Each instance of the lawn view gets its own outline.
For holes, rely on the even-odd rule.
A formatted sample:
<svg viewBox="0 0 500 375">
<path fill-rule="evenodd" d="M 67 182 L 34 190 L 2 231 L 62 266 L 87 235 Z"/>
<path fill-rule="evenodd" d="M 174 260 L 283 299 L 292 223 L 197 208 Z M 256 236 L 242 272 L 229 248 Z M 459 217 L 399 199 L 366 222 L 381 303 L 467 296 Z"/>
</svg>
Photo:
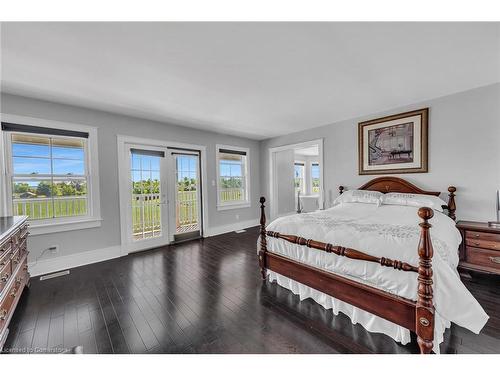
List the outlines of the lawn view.
<svg viewBox="0 0 500 375">
<path fill-rule="evenodd" d="M 26 215 L 35 220 L 87 215 L 89 207 L 85 158 L 85 140 L 65 137 L 54 137 L 25 134 L 12 134 L 13 176 L 12 183 L 13 215 Z M 161 231 L 160 182 L 160 160 L 158 156 L 131 154 L 132 205 L 132 217 L 133 233 L 136 238 L 144 238 L 159 235 Z M 187 155 L 183 155 L 176 158 L 177 174 L 176 225 L 178 233 L 196 228 L 198 223 L 197 158 Z M 244 192 L 241 171 L 241 163 L 226 160 L 220 163 L 221 173 L 219 196 L 220 202 L 242 201 Z"/>
</svg>

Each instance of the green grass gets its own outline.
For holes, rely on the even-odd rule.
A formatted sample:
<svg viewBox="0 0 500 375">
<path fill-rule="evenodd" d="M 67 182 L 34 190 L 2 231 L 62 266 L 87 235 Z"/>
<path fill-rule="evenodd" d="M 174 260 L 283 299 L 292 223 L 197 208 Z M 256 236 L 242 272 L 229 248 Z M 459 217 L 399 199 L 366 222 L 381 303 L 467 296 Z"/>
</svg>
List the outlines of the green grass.
<svg viewBox="0 0 500 375">
<path fill-rule="evenodd" d="M 56 200 L 52 203 L 49 199 L 42 201 L 35 200 L 31 201 L 28 199 L 25 200 L 26 204 L 14 201 L 13 208 L 14 215 L 26 215 L 33 220 L 37 220 L 57 217 L 78 216 L 87 215 L 87 200 L 79 198 L 80 199 Z M 23 209 L 24 204 L 26 207 L 24 211 Z"/>
<path fill-rule="evenodd" d="M 36 199 L 24 199 L 26 208 L 23 212 L 24 203 L 14 202 L 13 207 L 15 215 L 26 215 L 33 220 L 47 219 L 57 217 L 81 216 L 87 214 L 87 199 L 82 198 L 76 199 L 69 197 L 67 199 L 55 198 L 53 204 L 50 199 L 41 201 Z M 132 223 L 134 233 L 145 231 L 160 230 L 161 205 L 158 198 L 149 201 L 143 202 L 133 199 L 132 204 Z M 180 191 L 178 197 L 181 203 L 178 207 L 177 221 L 176 225 L 184 225 L 193 224 L 198 221 L 198 204 L 196 191 Z M 220 197 L 222 201 L 241 200 L 241 190 L 235 191 L 222 191 Z"/>
</svg>

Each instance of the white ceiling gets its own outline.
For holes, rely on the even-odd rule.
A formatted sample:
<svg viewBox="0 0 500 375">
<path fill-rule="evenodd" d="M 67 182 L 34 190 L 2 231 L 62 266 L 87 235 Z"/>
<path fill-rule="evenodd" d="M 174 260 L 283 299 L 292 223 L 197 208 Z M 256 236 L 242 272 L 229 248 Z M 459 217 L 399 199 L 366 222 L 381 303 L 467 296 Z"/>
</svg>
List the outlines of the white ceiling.
<svg viewBox="0 0 500 375">
<path fill-rule="evenodd" d="M 401 106 L 500 81 L 500 23 L 3 23 L 1 39 L 2 53 L 2 91 L 71 104 L 259 139 L 285 134 Z"/>
</svg>

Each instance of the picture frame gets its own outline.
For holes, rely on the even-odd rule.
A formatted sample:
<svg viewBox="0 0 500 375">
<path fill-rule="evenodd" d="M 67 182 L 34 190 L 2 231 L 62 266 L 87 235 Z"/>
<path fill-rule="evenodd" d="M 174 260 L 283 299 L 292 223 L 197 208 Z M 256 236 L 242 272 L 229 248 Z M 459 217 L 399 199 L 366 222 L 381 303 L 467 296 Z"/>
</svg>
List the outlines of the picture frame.
<svg viewBox="0 0 500 375">
<path fill-rule="evenodd" d="M 428 117 L 429 107 L 421 109 L 383 117 L 358 123 L 358 157 L 359 175 L 395 174 L 410 173 L 428 173 Z"/>
</svg>

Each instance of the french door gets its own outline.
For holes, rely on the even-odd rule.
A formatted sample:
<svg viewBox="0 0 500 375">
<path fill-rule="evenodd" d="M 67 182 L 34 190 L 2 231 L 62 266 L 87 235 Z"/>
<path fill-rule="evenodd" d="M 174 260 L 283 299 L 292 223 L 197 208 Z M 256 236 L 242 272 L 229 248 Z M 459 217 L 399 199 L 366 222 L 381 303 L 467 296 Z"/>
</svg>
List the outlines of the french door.
<svg viewBox="0 0 500 375">
<path fill-rule="evenodd" d="M 128 172 L 129 196 L 127 200 L 127 239 L 129 251 L 137 251 L 164 245 L 169 243 L 168 228 L 168 187 L 167 183 L 168 177 L 167 149 L 160 147 L 126 144 L 125 149 L 128 160 Z"/>
<path fill-rule="evenodd" d="M 172 203 L 169 206 L 170 240 L 176 242 L 200 237 L 202 225 L 201 220 L 201 193 L 200 170 L 200 155 L 199 151 L 181 149 L 169 148 L 169 177 L 170 175 L 168 201 Z"/>
</svg>

